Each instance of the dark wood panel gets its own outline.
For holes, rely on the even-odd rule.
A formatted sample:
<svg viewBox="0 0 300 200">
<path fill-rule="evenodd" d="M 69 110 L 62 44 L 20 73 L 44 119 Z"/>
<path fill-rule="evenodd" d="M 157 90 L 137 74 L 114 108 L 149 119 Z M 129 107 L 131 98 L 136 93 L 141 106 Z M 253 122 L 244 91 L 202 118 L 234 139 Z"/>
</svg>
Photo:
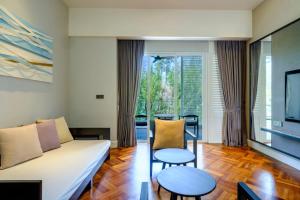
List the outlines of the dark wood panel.
<svg viewBox="0 0 300 200">
<path fill-rule="evenodd" d="M 0 180 L 0 199 L 5 199 L 16 200 L 25 199 L 38 200 L 42 200 L 42 181 L 40 180 Z"/>
<path fill-rule="evenodd" d="M 90 128 L 86 127 L 84 128 L 70 128 L 70 131 L 74 138 L 77 139 L 85 138 L 89 139 L 90 138 L 94 138 L 102 140 L 110 140 L 110 128 Z"/>
</svg>

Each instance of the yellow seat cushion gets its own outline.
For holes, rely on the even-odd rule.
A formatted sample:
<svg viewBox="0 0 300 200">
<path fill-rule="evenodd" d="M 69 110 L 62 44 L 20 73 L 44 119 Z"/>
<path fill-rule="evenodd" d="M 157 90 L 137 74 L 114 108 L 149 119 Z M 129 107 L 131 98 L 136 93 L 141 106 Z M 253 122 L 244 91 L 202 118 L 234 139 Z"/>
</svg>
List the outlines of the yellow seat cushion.
<svg viewBox="0 0 300 200">
<path fill-rule="evenodd" d="M 185 120 L 163 120 L 155 119 L 155 138 L 153 146 L 153 149 L 174 148 L 184 148 L 184 128 Z"/>
</svg>

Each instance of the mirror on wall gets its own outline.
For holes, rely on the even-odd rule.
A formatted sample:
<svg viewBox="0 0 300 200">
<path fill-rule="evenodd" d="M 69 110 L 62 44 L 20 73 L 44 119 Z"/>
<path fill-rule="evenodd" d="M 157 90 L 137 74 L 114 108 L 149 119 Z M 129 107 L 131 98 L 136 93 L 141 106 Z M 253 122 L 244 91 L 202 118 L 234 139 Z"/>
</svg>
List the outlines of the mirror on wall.
<svg viewBox="0 0 300 200">
<path fill-rule="evenodd" d="M 255 141 L 295 157 L 300 158 L 300 19 L 299 19 L 261 39 L 250 44 L 250 117 L 251 129 L 250 136 L 251 140 Z"/>
</svg>

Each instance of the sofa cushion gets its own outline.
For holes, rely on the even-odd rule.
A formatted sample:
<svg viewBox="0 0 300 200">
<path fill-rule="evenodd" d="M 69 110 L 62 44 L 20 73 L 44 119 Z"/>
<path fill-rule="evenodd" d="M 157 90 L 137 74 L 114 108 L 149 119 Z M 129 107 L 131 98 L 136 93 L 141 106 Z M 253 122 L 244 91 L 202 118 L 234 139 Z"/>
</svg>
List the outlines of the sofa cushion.
<svg viewBox="0 0 300 200">
<path fill-rule="evenodd" d="M 1 165 L 1 169 L 9 168 L 10 167 L 26 161 L 43 155 L 38 136 L 36 124 L 29 125 L 15 128 L 0 129 L 0 145 Z"/>
<path fill-rule="evenodd" d="M 183 148 L 184 146 L 184 126 L 185 122 L 182 118 L 182 120 L 163 120 L 155 119 L 155 138 L 153 146 L 153 149 L 174 148 Z"/>
<path fill-rule="evenodd" d="M 59 139 L 59 140 L 61 144 L 64 143 L 74 140 L 70 132 L 67 124 L 64 117 L 60 117 L 60 118 L 55 119 L 55 123 Z M 38 123 L 44 122 L 49 120 L 37 120 L 37 124 Z"/>
<path fill-rule="evenodd" d="M 60 147 L 60 143 L 56 127 L 55 122 L 54 120 L 49 120 L 44 122 L 36 124 L 37 128 L 38 134 L 41 147 L 44 153 L 45 152 Z"/>
</svg>

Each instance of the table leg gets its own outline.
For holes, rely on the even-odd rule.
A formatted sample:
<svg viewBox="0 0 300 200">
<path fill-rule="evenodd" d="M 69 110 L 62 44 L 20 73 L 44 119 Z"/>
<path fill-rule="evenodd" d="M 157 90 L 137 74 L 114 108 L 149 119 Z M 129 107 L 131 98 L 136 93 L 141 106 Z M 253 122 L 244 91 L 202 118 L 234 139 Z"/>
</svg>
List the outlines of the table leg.
<svg viewBox="0 0 300 200">
<path fill-rule="evenodd" d="M 170 200 L 177 200 L 177 195 L 173 193 L 171 193 Z"/>
<path fill-rule="evenodd" d="M 201 197 L 197 196 L 199 197 L 195 197 L 195 200 L 201 200 Z"/>
<path fill-rule="evenodd" d="M 161 186 L 159 184 L 158 187 L 158 195 L 160 192 Z"/>
<path fill-rule="evenodd" d="M 174 200 L 177 200 L 177 196 L 178 195 L 174 194 Z"/>
<path fill-rule="evenodd" d="M 162 170 L 165 169 L 166 165 L 166 163 L 164 161 L 162 168 Z"/>
</svg>

